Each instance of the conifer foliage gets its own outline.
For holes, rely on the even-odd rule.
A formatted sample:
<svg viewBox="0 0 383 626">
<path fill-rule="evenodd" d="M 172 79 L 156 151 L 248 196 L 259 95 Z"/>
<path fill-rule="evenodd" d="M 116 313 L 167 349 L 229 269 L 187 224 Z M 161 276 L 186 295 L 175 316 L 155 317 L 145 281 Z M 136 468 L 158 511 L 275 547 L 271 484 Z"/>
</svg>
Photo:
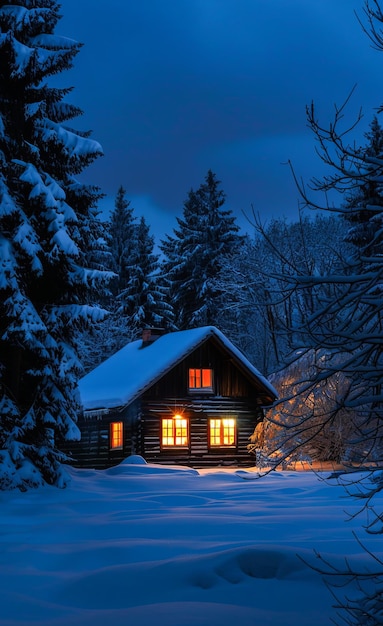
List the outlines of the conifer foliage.
<svg viewBox="0 0 383 626">
<path fill-rule="evenodd" d="M 178 228 L 174 230 L 174 237 L 169 236 L 162 242 L 161 249 L 165 256 L 164 271 L 171 286 L 171 300 L 175 313 L 175 324 L 181 329 L 217 323 L 218 313 L 224 303 L 223 292 L 218 285 L 218 279 L 224 258 L 230 254 L 234 254 L 241 240 L 236 223 L 231 211 L 223 208 L 225 201 L 225 195 L 215 174 L 210 169 L 197 191 L 191 190 L 183 207 L 183 218 L 177 218 Z"/>
<path fill-rule="evenodd" d="M 110 282 L 107 295 L 101 292 L 102 302 L 110 314 L 99 324 L 93 325 L 91 329 L 82 333 L 80 337 L 83 363 L 86 371 L 91 370 L 140 334 L 144 326 L 159 326 L 169 330 L 173 328 L 173 310 L 168 301 L 168 289 L 160 273 L 159 257 L 154 251 L 154 238 L 150 233 L 150 229 L 143 216 L 138 222 L 128 199 L 124 187 L 120 185 L 115 200 L 115 207 L 110 216 L 110 220 L 105 225 L 105 233 L 106 247 L 109 260 L 107 266 L 115 275 Z"/>
<path fill-rule="evenodd" d="M 111 214 L 110 222 L 107 228 L 112 270 L 116 273 L 117 277 L 111 284 L 113 300 L 108 308 L 112 309 L 116 322 L 122 326 L 121 338 L 124 346 L 124 337 L 133 338 L 145 326 L 162 326 L 166 328 L 172 328 L 173 311 L 171 306 L 167 303 L 167 291 L 159 274 L 159 255 L 154 253 L 154 238 L 150 233 L 150 229 L 143 215 L 138 222 L 127 198 L 125 189 L 121 186 L 117 193 L 114 210 Z"/>
<path fill-rule="evenodd" d="M 126 197 L 126 190 L 121 186 L 117 193 L 114 210 L 111 214 L 110 222 L 107 228 L 112 270 L 117 274 L 117 279 L 111 283 L 113 300 L 109 308 L 114 312 L 114 316 L 126 329 L 121 335 L 122 340 L 127 334 L 131 339 L 145 326 L 161 325 L 167 328 L 171 328 L 173 315 L 172 307 L 166 303 L 167 294 L 163 284 L 159 277 L 159 256 L 154 253 L 154 238 L 150 233 L 150 229 L 143 215 L 137 223 L 134 211 Z"/>
<path fill-rule="evenodd" d="M 49 87 L 47 78 L 69 68 L 80 47 L 79 43 L 53 33 L 59 18 L 59 5 L 53 0 L 0 0 L 0 349 L 0 488 L 26 488 L 44 483 L 63 485 L 65 480 L 62 463 L 66 457 L 59 449 L 63 441 L 78 438 L 76 392 L 81 366 L 77 356 L 75 337 L 78 329 L 102 316 L 102 310 L 85 305 L 89 291 L 106 274 L 85 266 L 86 251 L 94 246 L 94 210 L 99 194 L 98 189 L 79 183 L 75 177 L 102 152 L 100 145 L 89 138 L 88 133 L 77 132 L 65 124 L 82 111 L 63 101 L 70 89 Z"/>
<path fill-rule="evenodd" d="M 126 286 L 129 275 L 129 268 L 134 248 L 136 222 L 130 202 L 126 197 L 126 190 L 120 185 L 115 200 L 115 206 L 110 216 L 110 221 L 107 228 L 108 236 L 108 241 L 111 259 L 111 268 L 116 274 L 116 279 L 111 282 L 111 291 L 114 296 L 118 295 Z"/>
<path fill-rule="evenodd" d="M 159 256 L 154 253 L 154 237 L 150 234 L 146 219 L 142 216 L 134 231 L 134 248 L 130 260 L 129 276 L 125 287 L 122 291 L 119 298 L 128 317 L 131 328 L 136 333 L 144 327 L 151 326 L 158 326 L 168 329 L 172 328 L 173 312 L 172 307 L 167 302 L 167 291 L 164 284 L 159 275 Z"/>
<path fill-rule="evenodd" d="M 368 142 L 366 146 L 359 149 L 360 159 L 364 160 L 361 178 L 352 182 L 351 189 L 346 202 L 344 216 L 349 224 L 349 231 L 346 239 L 359 250 L 363 248 L 363 255 L 372 256 L 376 251 L 379 255 L 380 250 L 377 246 L 377 232 L 381 219 L 381 214 L 383 203 L 383 188 L 381 179 L 382 175 L 381 156 L 383 152 L 383 130 L 376 115 L 374 116 L 370 125 L 369 130 L 365 135 Z"/>
</svg>

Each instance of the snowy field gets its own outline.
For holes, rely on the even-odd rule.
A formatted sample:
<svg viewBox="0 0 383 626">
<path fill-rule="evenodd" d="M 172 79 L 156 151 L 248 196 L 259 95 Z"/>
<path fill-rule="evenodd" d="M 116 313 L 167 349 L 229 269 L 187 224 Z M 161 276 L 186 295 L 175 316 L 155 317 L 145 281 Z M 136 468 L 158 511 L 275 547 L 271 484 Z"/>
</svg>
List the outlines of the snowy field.
<svg viewBox="0 0 383 626">
<path fill-rule="evenodd" d="M 311 472 L 274 472 L 261 479 L 253 471 L 206 471 L 145 465 L 132 457 L 131 461 L 105 471 L 71 470 L 72 482 L 68 489 L 45 488 L 25 493 L 15 492 L 1 493 L 0 542 L 0 626 L 124 626 L 138 624 L 144 626 L 325 626 L 334 616 L 334 600 L 319 576 L 298 557 L 318 565 L 314 550 L 342 566 L 345 557 L 360 567 L 372 567 L 371 562 L 351 533 L 354 528 L 371 550 L 379 551 L 380 538 L 367 538 L 361 527 L 363 517 L 347 522 L 347 511 L 355 510 L 355 505 L 325 472 L 321 481 Z"/>
</svg>

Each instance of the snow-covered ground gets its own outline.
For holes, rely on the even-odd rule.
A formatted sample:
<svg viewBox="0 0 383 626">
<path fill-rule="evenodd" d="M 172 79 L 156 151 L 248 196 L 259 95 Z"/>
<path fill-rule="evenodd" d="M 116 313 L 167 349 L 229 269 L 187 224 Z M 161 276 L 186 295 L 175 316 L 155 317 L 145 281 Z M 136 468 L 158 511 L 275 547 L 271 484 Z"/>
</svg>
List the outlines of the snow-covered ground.
<svg viewBox="0 0 383 626">
<path fill-rule="evenodd" d="M 0 493 L 0 626 L 123 626 L 136 624 L 146 626 L 325 626 L 334 615 L 334 600 L 318 573 L 309 568 L 299 557 L 317 565 L 319 560 L 314 551 L 330 558 L 332 563 L 343 565 L 345 556 L 359 567 L 372 567 L 371 561 L 352 535 L 354 529 L 369 548 L 377 552 L 382 541 L 377 537 L 366 537 L 361 527 L 363 517 L 345 523 L 346 511 L 355 511 L 356 504 L 324 472 L 322 481 L 311 472 L 274 472 L 260 479 L 255 471 L 198 471 L 185 468 L 171 468 L 142 464 L 138 458 L 106 471 L 70 470 L 72 481 L 68 489 L 43 488 L 25 493 L 15 492 Z"/>
</svg>

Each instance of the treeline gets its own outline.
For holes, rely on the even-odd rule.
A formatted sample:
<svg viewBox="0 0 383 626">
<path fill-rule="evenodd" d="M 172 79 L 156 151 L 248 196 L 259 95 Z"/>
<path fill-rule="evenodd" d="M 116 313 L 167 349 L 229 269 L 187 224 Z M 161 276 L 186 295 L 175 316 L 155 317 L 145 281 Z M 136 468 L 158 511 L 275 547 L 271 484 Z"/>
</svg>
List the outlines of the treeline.
<svg viewBox="0 0 383 626">
<path fill-rule="evenodd" d="M 203 325 L 216 325 L 234 342 L 263 373 L 270 374 L 283 365 L 296 344 L 296 328 L 314 311 L 323 293 L 285 293 L 284 277 L 295 272 L 325 275 L 341 264 L 341 258 L 348 253 L 349 245 L 345 241 L 347 230 L 344 220 L 334 216 L 302 215 L 297 223 L 281 218 L 272 220 L 264 227 L 256 216 L 251 214 L 253 235 L 242 235 L 231 211 L 225 208 L 225 194 L 215 174 L 209 170 L 200 188 L 188 192 L 177 227 L 158 244 L 162 254 L 155 254 L 155 240 L 144 217 L 136 218 L 123 186 L 118 190 L 110 219 L 102 224 L 104 241 L 95 265 L 116 274 L 102 293 L 97 292 L 97 303 L 109 311 L 109 315 L 82 336 L 83 347 L 82 352 L 85 369 L 90 370 L 126 343 L 136 338 L 145 326 L 163 327 L 170 331 L 185 329 Z"/>
</svg>

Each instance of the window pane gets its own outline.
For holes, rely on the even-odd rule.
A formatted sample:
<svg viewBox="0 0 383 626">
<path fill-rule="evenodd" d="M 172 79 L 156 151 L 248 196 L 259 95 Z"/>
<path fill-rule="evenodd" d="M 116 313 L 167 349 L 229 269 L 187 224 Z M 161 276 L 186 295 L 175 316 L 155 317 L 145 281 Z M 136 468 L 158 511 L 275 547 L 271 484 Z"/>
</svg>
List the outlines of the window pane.
<svg viewBox="0 0 383 626">
<path fill-rule="evenodd" d="M 202 387 L 209 388 L 213 387 L 212 386 L 212 370 L 210 369 L 203 369 L 202 372 Z"/>
<path fill-rule="evenodd" d="M 175 419 L 174 422 L 175 422 L 176 438 L 176 445 L 186 445 L 187 443 L 187 423 L 186 419 Z"/>
<path fill-rule="evenodd" d="M 226 445 L 233 445 L 235 441 L 235 423 L 234 419 L 230 418 L 231 419 L 223 419 L 223 444 Z"/>
<path fill-rule="evenodd" d="M 162 422 L 162 445 L 174 445 L 173 432 L 173 427 L 172 420 L 168 419 L 163 419 Z"/>
<path fill-rule="evenodd" d="M 211 419 L 210 422 L 210 444 L 213 445 L 220 445 L 220 424 L 221 420 L 217 419 Z"/>
<path fill-rule="evenodd" d="M 187 419 L 183 418 L 177 418 L 173 419 L 162 419 L 162 445 L 165 446 L 188 446 L 188 428 Z"/>
<path fill-rule="evenodd" d="M 212 389 L 212 369 L 191 368 L 189 371 L 189 389 Z"/>
<path fill-rule="evenodd" d="M 189 388 L 195 388 L 195 369 L 189 369 Z"/>
<path fill-rule="evenodd" d="M 235 445 L 236 422 L 234 418 L 225 418 L 221 419 L 210 419 L 210 446 L 230 446 Z"/>
<path fill-rule="evenodd" d="M 110 425 L 110 449 L 123 448 L 123 422 L 112 422 Z"/>
<path fill-rule="evenodd" d="M 201 386 L 201 371 L 200 369 L 196 369 L 194 370 L 195 374 L 195 386 L 196 388 L 200 388 Z"/>
</svg>

